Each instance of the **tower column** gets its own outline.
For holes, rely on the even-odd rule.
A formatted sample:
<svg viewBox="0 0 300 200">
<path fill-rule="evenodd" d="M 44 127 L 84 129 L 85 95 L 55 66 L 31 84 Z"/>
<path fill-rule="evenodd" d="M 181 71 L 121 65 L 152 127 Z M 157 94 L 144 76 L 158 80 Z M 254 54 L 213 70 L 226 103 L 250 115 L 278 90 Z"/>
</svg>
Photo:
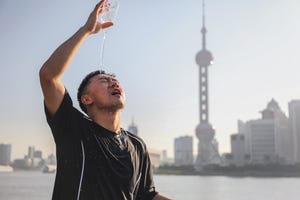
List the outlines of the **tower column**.
<svg viewBox="0 0 300 200">
<path fill-rule="evenodd" d="M 208 108 L 208 71 L 206 66 L 200 66 L 199 69 L 199 105 L 200 123 L 208 123 L 209 115 Z"/>
</svg>

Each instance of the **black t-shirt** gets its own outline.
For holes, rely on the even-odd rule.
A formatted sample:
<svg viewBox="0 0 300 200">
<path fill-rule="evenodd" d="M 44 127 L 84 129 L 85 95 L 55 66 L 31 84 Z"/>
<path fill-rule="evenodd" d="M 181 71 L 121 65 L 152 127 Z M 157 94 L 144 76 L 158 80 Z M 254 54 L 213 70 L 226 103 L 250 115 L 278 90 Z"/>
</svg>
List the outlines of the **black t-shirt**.
<svg viewBox="0 0 300 200">
<path fill-rule="evenodd" d="M 119 134 L 114 133 L 98 125 L 73 107 L 71 99 L 67 91 L 58 110 L 52 117 L 45 106 L 47 121 L 52 131 L 56 145 L 57 163 L 57 171 L 52 199 L 55 200 L 115 200 L 141 200 L 152 199 L 157 193 L 154 187 L 153 178 L 150 160 L 145 143 L 138 137 L 122 129 Z"/>
</svg>

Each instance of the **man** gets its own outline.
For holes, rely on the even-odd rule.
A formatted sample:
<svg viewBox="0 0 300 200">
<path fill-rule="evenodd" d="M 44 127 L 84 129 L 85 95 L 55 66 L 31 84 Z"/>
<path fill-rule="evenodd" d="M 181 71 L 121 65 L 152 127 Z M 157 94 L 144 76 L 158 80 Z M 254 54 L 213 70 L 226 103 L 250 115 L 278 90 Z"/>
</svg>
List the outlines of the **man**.
<svg viewBox="0 0 300 200">
<path fill-rule="evenodd" d="M 52 131 L 56 145 L 57 152 L 57 171 L 52 199 L 57 200 L 72 200 L 76 199 L 91 200 L 128 200 L 143 199 L 166 200 L 170 199 L 159 194 L 155 190 L 152 174 L 150 159 L 144 142 L 136 136 L 124 130 L 120 126 L 120 111 L 124 107 L 125 97 L 124 92 L 120 84 L 114 76 L 101 71 L 92 72 L 85 77 L 78 90 L 78 98 L 81 108 L 87 115 L 83 114 L 72 106 L 72 101 L 61 80 L 61 76 L 68 66 L 71 60 L 82 43 L 87 37 L 113 25 L 112 22 L 98 23 L 98 16 L 102 14 L 103 5 L 106 0 L 101 0 L 91 13 L 86 23 L 70 38 L 56 49 L 40 70 L 40 81 L 44 97 L 45 109 L 48 123 Z"/>
</svg>

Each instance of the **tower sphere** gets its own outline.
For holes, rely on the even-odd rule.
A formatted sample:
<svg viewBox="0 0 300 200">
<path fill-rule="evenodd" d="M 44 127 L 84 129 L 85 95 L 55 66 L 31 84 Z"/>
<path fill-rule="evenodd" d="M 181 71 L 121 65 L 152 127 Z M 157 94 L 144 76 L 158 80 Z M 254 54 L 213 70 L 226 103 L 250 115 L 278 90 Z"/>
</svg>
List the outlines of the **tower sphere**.
<svg viewBox="0 0 300 200">
<path fill-rule="evenodd" d="M 208 66 L 212 64 L 213 60 L 213 58 L 212 53 L 205 49 L 203 49 L 199 51 L 196 55 L 196 63 L 200 66 Z"/>
<path fill-rule="evenodd" d="M 196 135 L 200 140 L 202 139 L 203 141 L 203 139 L 207 141 L 211 141 L 214 137 L 215 133 L 215 131 L 210 124 L 206 124 L 202 123 L 203 124 L 199 124 L 196 128 Z"/>
</svg>

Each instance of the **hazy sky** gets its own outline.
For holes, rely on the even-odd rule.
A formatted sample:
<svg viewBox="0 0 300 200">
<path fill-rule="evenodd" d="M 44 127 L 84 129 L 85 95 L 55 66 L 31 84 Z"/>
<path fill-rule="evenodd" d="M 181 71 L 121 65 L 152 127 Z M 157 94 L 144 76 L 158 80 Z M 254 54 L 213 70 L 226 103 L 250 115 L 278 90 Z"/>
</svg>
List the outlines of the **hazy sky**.
<svg viewBox="0 0 300 200">
<path fill-rule="evenodd" d="M 198 95 L 198 67 L 195 62 L 195 55 L 201 48 L 201 32 L 202 0 L 177 1 L 173 0 L 120 0 L 120 7 L 115 25 L 108 31 L 104 62 L 106 71 L 115 73 L 125 89 L 127 97 L 127 104 L 122 114 L 122 127 L 127 128 L 133 118 L 138 127 L 140 136 L 146 141 L 148 147 L 158 149 L 167 149 L 169 156 L 173 156 L 173 145 L 175 136 L 194 135 L 195 126 L 199 123 Z M 238 118 L 245 121 L 261 117 L 259 113 L 274 97 L 287 115 L 287 103 L 293 99 L 300 99 L 299 89 L 300 45 L 300 0 L 254 0 L 250 1 L 232 0 L 206 0 L 207 47 L 214 55 L 214 64 L 209 69 L 210 121 L 216 130 L 216 138 L 221 152 L 230 152 L 229 135 L 237 131 L 236 125 Z M 43 98 L 39 84 L 38 73 L 40 67 L 55 49 L 59 45 L 73 34 L 85 21 L 97 2 L 96 0 L 28 0 L 24 1 L 12 0 L 0 0 L 0 62 L 0 91 L 1 95 L 0 114 L 0 143 L 12 143 L 13 157 L 22 157 L 30 144 L 44 151 L 44 156 L 54 151 L 54 143 L 43 112 Z M 76 96 L 77 88 L 82 78 L 89 72 L 99 68 L 100 58 L 100 49 L 103 33 L 88 38 L 77 53 L 70 67 L 63 76 L 63 80 L 77 107 Z M 194 152 L 197 152 L 197 141 L 194 136 Z"/>
</svg>

